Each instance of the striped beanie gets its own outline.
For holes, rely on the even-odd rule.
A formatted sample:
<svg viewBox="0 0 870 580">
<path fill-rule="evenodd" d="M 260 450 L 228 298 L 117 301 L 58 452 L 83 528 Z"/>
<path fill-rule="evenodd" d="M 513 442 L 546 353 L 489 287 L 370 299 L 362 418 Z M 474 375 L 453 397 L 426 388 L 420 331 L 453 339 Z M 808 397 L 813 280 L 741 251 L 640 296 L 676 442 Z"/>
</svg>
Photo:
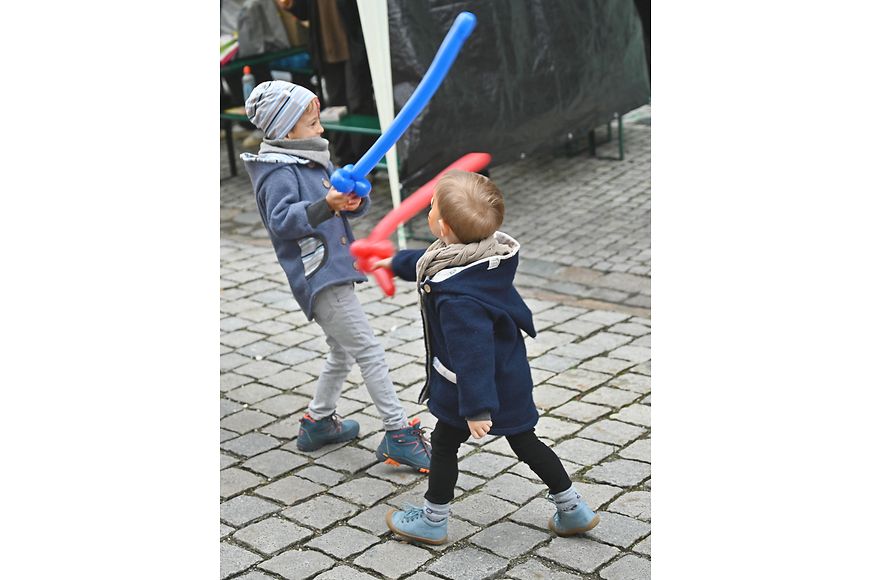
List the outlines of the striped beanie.
<svg viewBox="0 0 870 580">
<path fill-rule="evenodd" d="M 246 115 L 255 126 L 263 131 L 266 139 L 283 139 L 294 127 L 310 102 L 317 96 L 304 87 L 285 81 L 266 81 L 256 86 L 245 103 Z"/>
</svg>

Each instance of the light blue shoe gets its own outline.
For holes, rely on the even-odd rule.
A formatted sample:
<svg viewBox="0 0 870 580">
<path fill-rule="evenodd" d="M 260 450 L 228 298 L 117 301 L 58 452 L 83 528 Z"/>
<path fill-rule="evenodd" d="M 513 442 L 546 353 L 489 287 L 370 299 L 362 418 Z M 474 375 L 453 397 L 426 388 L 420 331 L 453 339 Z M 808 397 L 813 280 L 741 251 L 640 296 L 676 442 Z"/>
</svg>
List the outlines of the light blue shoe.
<svg viewBox="0 0 870 580">
<path fill-rule="evenodd" d="M 579 499 L 579 504 L 573 509 L 569 511 L 557 511 L 549 520 L 548 525 L 549 529 L 561 537 L 570 536 L 584 533 L 593 529 L 600 521 L 600 517 L 581 499 Z"/>
<path fill-rule="evenodd" d="M 391 508 L 386 515 L 386 522 L 390 530 L 403 538 L 432 545 L 441 545 L 447 541 L 447 518 L 441 524 L 432 524 L 425 517 L 422 508 L 407 504 L 402 511 Z"/>
</svg>

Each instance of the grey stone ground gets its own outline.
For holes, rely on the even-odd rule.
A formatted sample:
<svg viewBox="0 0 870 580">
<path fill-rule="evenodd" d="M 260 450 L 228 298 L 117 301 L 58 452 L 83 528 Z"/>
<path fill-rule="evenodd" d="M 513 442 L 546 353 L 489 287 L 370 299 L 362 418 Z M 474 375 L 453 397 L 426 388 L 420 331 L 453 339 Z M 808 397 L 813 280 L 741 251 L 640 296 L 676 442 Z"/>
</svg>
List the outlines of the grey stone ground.
<svg viewBox="0 0 870 580">
<path fill-rule="evenodd" d="M 221 149 L 221 375 L 220 388 L 221 578 L 354 579 L 358 578 L 467 579 L 475 578 L 632 580 L 650 577 L 650 424 L 650 110 L 646 106 L 625 117 L 626 160 L 616 162 L 616 141 L 598 148 L 598 157 L 545 155 L 493 168 L 491 176 L 506 194 L 507 215 L 503 229 L 523 244 L 517 285 L 534 312 L 539 336 L 527 342 L 541 418 L 536 432 L 554 447 L 589 504 L 601 514 L 601 524 L 584 538 L 556 538 L 545 527 L 553 507 L 545 500 L 546 488 L 526 466 L 517 462 L 503 438 L 472 439 L 461 448 L 459 484 L 447 546 L 420 547 L 399 542 L 389 534 L 383 518 L 388 507 L 422 500 L 426 476 L 376 463 L 373 451 L 382 436 L 380 420 L 355 368 L 337 411 L 361 423 L 359 440 L 305 454 L 294 447 L 298 424 L 324 360 L 326 345 L 317 326 L 307 321 L 295 303 L 259 221 L 246 173 L 230 179 L 225 151 Z M 414 404 L 424 374 L 422 330 L 412 285 L 398 281 L 396 297 L 386 299 L 372 282 L 358 287 L 359 296 L 384 347 L 398 391 L 409 413 L 430 428 L 435 423 L 424 407 Z M 354 227 L 360 238 L 391 208 L 385 180 L 375 180 L 374 210 Z M 422 238 L 424 231 L 418 219 L 412 233 Z"/>
</svg>

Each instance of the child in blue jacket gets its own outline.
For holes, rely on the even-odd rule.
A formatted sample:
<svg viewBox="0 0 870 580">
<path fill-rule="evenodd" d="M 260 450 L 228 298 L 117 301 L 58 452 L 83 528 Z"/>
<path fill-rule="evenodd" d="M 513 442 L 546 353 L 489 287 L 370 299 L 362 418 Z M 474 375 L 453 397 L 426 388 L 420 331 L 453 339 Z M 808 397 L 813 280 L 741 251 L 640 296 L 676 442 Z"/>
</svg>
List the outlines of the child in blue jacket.
<svg viewBox="0 0 870 580">
<path fill-rule="evenodd" d="M 334 413 L 343 384 L 354 363 L 358 363 L 368 391 L 384 422 L 386 433 L 376 452 L 378 459 L 387 463 L 408 465 L 423 472 L 429 471 L 430 449 L 417 419 L 409 423 L 389 376 L 383 348 L 375 338 L 361 305 L 354 292 L 354 283 L 367 281 L 348 250 L 354 238 L 347 219 L 364 214 L 370 199 L 340 193 L 332 188 L 329 179 L 334 167 L 329 158 L 328 141 L 322 138 L 319 102 L 314 94 L 303 87 L 284 81 L 269 81 L 256 86 L 244 105 L 252 123 L 265 133 L 258 154 L 241 154 L 251 179 L 261 219 L 271 239 L 279 262 L 286 274 L 293 294 L 305 314 L 323 329 L 330 349 L 324 369 L 317 382 L 314 397 L 302 419 L 296 446 L 302 451 L 313 451 L 329 443 L 351 440 L 359 434 L 359 424 L 352 420 L 342 420 Z"/>
<path fill-rule="evenodd" d="M 497 229 L 503 222 L 504 206 L 502 193 L 487 177 L 462 171 L 450 171 L 437 182 L 428 219 L 430 230 L 438 239 L 428 249 L 399 251 L 391 258 L 378 262 L 375 267 L 391 267 L 396 275 L 417 284 L 423 318 L 427 376 L 419 402 L 428 399 L 428 407 L 438 421 L 431 435 L 432 455 L 428 486 L 423 507 L 388 511 L 387 524 L 393 532 L 408 539 L 435 545 L 447 542 L 447 520 L 458 474 L 457 455 L 460 444 L 470 436 L 481 439 L 486 433 L 505 436 L 514 453 L 546 483 L 557 511 L 548 523 L 551 530 L 562 537 L 590 531 L 600 520 L 579 495 L 556 454 L 537 438 L 533 430 L 539 417 L 532 396 L 533 383 L 522 332 L 535 336 L 532 314 L 512 284 L 518 263 L 519 243 Z"/>
</svg>

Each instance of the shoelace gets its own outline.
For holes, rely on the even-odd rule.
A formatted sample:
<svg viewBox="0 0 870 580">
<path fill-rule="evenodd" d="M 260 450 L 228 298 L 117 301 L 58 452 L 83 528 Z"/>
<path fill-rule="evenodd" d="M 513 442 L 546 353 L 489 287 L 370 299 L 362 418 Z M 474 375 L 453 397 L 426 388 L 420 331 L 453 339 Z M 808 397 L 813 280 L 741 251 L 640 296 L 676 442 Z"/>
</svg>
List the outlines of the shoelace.
<svg viewBox="0 0 870 580">
<path fill-rule="evenodd" d="M 425 434 L 425 427 L 422 426 L 418 418 L 413 420 L 414 422 L 410 424 L 412 436 L 419 439 L 423 444 L 422 446 L 427 457 L 431 457 L 431 441 Z"/>
<path fill-rule="evenodd" d="M 426 436 L 424 431 L 425 427 L 419 426 L 412 430 L 412 434 L 420 439 L 423 443 L 423 447 L 425 454 L 426 452 L 427 457 L 431 457 L 431 443 L 430 439 Z"/>
<path fill-rule="evenodd" d="M 405 513 L 401 520 L 405 523 L 413 521 L 423 516 L 423 508 L 407 503 L 403 504 L 403 510 Z"/>
<path fill-rule="evenodd" d="M 339 431 L 341 431 L 342 427 L 341 422 L 341 417 L 338 413 L 334 413 L 330 418 L 332 422 L 334 430 Z"/>
</svg>

